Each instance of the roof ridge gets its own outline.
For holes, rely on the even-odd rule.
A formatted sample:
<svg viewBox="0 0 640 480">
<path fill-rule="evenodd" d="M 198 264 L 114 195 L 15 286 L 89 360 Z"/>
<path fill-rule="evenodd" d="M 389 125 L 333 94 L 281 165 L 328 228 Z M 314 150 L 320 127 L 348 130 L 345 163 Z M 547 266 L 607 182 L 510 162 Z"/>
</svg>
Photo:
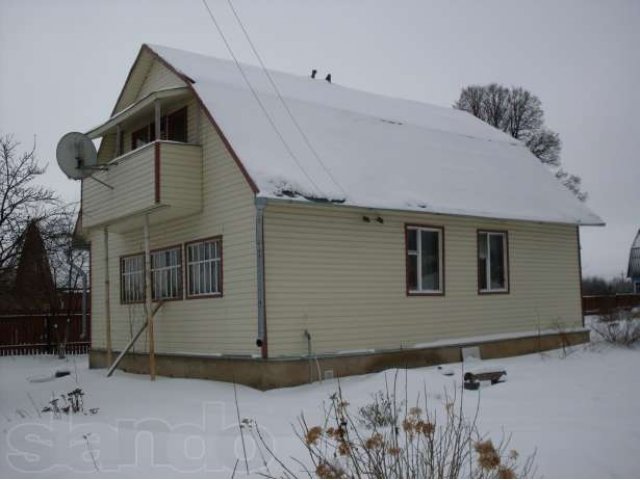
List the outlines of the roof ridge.
<svg viewBox="0 0 640 480">
<path fill-rule="evenodd" d="M 368 95 L 392 101 L 398 101 L 419 106 L 425 106 L 442 111 L 444 113 L 462 116 L 471 116 L 471 118 L 481 121 L 467 112 L 450 107 L 411 98 L 400 97 L 382 93 L 365 90 L 354 87 L 336 83 L 332 79 L 331 87 L 362 95 Z M 199 52 L 161 45 L 153 44 L 145 44 L 157 54 L 162 55 L 157 49 L 164 49 L 210 59 L 228 64 L 231 68 L 237 68 L 233 60 Z M 321 79 L 311 79 L 306 75 L 299 74 L 276 69 L 268 68 L 269 72 L 277 75 L 281 75 L 299 80 L 308 80 L 315 83 L 322 84 L 327 83 Z M 262 66 L 240 61 L 238 63 L 244 68 L 249 68 L 258 72 L 262 73 Z M 318 104 L 321 102 L 313 102 L 306 99 L 299 99 L 306 102 Z M 237 84 L 229 84 L 232 86 L 237 87 Z M 183 73 L 188 76 L 188 72 L 181 72 Z M 260 93 L 268 93 L 261 90 Z M 170 60 L 165 58 L 165 60 L 170 62 Z"/>
</svg>

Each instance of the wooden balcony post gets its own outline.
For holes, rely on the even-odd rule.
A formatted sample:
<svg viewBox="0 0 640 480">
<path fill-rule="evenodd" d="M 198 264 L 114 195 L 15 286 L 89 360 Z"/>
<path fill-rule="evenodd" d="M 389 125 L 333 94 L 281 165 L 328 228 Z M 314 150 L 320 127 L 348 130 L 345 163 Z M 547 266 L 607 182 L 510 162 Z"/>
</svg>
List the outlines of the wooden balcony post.
<svg viewBox="0 0 640 480">
<path fill-rule="evenodd" d="M 122 139 L 121 130 L 119 123 L 116 127 L 116 137 L 115 146 L 114 159 L 122 154 L 123 146 L 121 143 Z"/>
<path fill-rule="evenodd" d="M 156 141 L 161 140 L 161 105 L 159 100 L 155 100 L 154 104 L 155 108 L 155 139 Z"/>
<path fill-rule="evenodd" d="M 152 291 L 151 284 L 152 280 L 151 269 L 150 244 L 149 221 L 149 214 L 145 214 L 144 221 L 144 237 L 145 259 L 145 307 L 148 329 L 149 351 L 149 370 L 151 381 L 155 380 L 156 373 L 155 354 L 154 325 L 153 320 L 154 313 L 152 310 Z"/>
<path fill-rule="evenodd" d="M 109 241 L 108 228 L 104 227 L 104 257 L 105 279 L 104 285 L 105 289 L 105 320 L 106 336 L 107 364 L 111 366 L 112 360 L 112 348 L 111 325 L 110 294 L 110 284 L 109 261 Z"/>
</svg>

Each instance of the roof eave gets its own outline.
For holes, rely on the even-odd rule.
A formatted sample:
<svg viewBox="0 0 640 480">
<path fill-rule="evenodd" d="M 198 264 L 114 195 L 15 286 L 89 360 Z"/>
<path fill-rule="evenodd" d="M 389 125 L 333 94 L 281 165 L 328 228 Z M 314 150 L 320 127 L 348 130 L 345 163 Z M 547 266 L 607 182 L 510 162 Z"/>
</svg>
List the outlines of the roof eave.
<svg viewBox="0 0 640 480">
<path fill-rule="evenodd" d="M 156 101 L 169 99 L 174 100 L 182 97 L 186 97 L 190 92 L 188 87 L 173 87 L 152 92 L 135 103 L 120 111 L 98 126 L 85 133 L 89 138 L 94 139 L 103 136 L 118 125 L 130 118 L 135 116 L 141 111 L 153 105 Z"/>
<path fill-rule="evenodd" d="M 487 215 L 439 210 L 433 210 L 418 208 L 407 208 L 389 207 L 370 205 L 359 205 L 346 202 L 316 201 L 300 197 L 287 198 L 281 197 L 275 197 L 258 193 L 256 197 L 256 202 L 260 204 L 292 204 L 304 206 L 318 206 L 359 209 L 368 211 L 402 213 L 421 213 L 442 216 L 466 217 L 507 222 L 511 221 L 516 222 L 525 222 L 549 224 L 570 225 L 581 227 L 601 227 L 607 224 L 603 221 L 563 221 L 554 219 L 515 217 L 511 217 L 487 214 Z"/>
</svg>

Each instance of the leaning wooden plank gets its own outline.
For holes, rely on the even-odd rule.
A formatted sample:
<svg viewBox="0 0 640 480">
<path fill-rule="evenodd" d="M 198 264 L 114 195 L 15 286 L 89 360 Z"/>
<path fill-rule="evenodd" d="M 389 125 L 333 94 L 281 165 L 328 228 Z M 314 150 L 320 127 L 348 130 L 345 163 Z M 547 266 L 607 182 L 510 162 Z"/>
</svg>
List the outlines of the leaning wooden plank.
<svg viewBox="0 0 640 480">
<path fill-rule="evenodd" d="M 107 373 L 107 377 L 110 377 L 113 373 L 122 359 L 134 344 L 143 332 L 147 327 L 148 323 L 146 320 L 142 326 L 136 334 L 127 345 L 120 353 L 114 362 L 109 369 Z"/>
<path fill-rule="evenodd" d="M 140 336 L 148 326 L 148 321 L 145 321 L 137 333 L 120 353 L 114 362 L 109 369 L 107 373 L 107 377 L 110 377 L 113 373 L 122 359 L 135 343 Z M 163 304 L 163 302 L 159 302 L 161 303 L 156 304 L 151 313 L 150 318 L 153 318 L 157 312 Z"/>
</svg>

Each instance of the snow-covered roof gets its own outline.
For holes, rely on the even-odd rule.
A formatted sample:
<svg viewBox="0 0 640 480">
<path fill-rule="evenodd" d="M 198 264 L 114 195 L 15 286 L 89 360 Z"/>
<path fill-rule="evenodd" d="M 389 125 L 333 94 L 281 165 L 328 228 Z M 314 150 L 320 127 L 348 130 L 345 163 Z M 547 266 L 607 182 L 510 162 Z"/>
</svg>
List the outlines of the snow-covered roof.
<svg viewBox="0 0 640 480">
<path fill-rule="evenodd" d="M 488 217 L 589 225 L 603 224 L 602 220 L 579 201 L 518 141 L 467 113 L 453 109 L 359 91 L 319 79 L 269 71 L 286 105 L 282 103 L 264 71 L 258 67 L 243 65 L 242 70 L 257 95 L 252 93 L 235 63 L 186 51 L 151 45 L 150 49 L 179 73 L 186 76 L 258 189 L 257 196 L 272 198 L 324 199 L 354 206 Z M 261 108 L 256 96 L 269 114 L 270 120 Z M 299 129 L 286 110 L 291 110 Z"/>
<path fill-rule="evenodd" d="M 631 247 L 629 257 L 627 277 L 632 278 L 640 277 L 640 230 L 639 230 Z"/>
</svg>

